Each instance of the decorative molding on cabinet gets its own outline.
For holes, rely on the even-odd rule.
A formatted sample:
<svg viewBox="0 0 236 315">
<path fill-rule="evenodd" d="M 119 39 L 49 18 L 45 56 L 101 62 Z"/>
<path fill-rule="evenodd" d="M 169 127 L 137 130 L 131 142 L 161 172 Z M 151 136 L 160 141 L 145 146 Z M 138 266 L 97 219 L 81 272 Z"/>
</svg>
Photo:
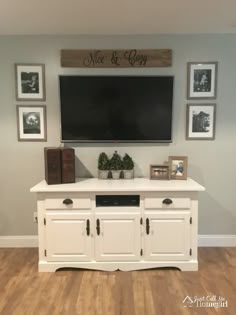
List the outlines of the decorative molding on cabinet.
<svg viewBox="0 0 236 315">
<path fill-rule="evenodd" d="M 236 235 L 198 235 L 198 247 L 236 247 Z M 27 236 L 29 235 L 25 236 L 0 236 L 0 248 L 15 248 L 22 247 L 20 248 L 29 247 L 38 247 L 38 236 L 36 235 Z"/>
</svg>

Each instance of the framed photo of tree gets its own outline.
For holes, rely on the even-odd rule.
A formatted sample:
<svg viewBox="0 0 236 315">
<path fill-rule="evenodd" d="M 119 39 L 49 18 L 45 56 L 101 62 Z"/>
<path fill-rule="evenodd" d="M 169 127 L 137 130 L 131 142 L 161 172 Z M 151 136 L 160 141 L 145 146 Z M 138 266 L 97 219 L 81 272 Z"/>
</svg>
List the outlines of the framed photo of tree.
<svg viewBox="0 0 236 315">
<path fill-rule="evenodd" d="M 217 74 L 218 62 L 187 62 L 187 99 L 216 99 Z"/>
<path fill-rule="evenodd" d="M 189 140 L 214 140 L 215 138 L 215 132 L 216 110 L 216 104 L 187 104 L 186 119 L 186 139 Z"/>
<path fill-rule="evenodd" d="M 18 141 L 46 141 L 47 139 L 47 135 L 46 114 L 46 106 L 42 105 L 39 106 L 35 105 L 17 105 L 17 121 L 18 137 Z"/>
<path fill-rule="evenodd" d="M 46 99 L 45 92 L 45 64 L 15 64 L 16 87 L 16 100 L 20 101 L 33 100 L 38 101 L 36 100 L 43 101 Z"/>
</svg>

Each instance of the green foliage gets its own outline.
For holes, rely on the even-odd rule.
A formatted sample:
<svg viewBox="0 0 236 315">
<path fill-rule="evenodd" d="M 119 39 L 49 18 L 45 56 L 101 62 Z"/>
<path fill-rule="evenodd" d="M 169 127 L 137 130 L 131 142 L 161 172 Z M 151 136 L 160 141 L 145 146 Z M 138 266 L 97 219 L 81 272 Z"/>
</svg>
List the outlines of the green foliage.
<svg viewBox="0 0 236 315">
<path fill-rule="evenodd" d="M 121 156 L 116 152 L 118 151 L 115 151 L 111 159 L 110 160 L 110 169 L 113 170 L 121 170 L 122 168 L 122 160 Z"/>
<path fill-rule="evenodd" d="M 127 154 L 125 154 L 122 161 L 122 166 L 124 170 L 132 170 L 134 167 L 134 163 L 132 158 Z"/>
<path fill-rule="evenodd" d="M 102 152 L 103 153 L 100 153 L 98 160 L 98 169 L 101 170 L 109 170 L 110 168 L 110 161 L 106 153 Z"/>
</svg>

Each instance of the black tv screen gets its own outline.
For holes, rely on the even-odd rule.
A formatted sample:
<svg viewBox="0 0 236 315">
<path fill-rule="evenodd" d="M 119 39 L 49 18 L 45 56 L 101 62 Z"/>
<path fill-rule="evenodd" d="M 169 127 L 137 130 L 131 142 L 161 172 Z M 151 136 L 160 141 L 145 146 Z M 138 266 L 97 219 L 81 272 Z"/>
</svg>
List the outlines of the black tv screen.
<svg viewBox="0 0 236 315">
<path fill-rule="evenodd" d="M 172 138 L 172 110 L 173 88 L 173 76 L 80 76 L 64 75 L 59 77 L 60 89 L 61 117 L 61 141 L 64 142 L 166 142 L 171 142 Z"/>
</svg>

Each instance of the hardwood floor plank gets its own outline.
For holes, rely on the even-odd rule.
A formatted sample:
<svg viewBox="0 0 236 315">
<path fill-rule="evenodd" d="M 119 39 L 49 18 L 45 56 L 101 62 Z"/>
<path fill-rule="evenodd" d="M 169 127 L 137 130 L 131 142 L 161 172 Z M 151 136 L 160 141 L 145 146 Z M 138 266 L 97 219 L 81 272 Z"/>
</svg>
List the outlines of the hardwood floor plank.
<svg viewBox="0 0 236 315">
<path fill-rule="evenodd" d="M 117 273 L 116 271 L 116 285 L 114 298 L 116 303 L 117 310 L 115 315 L 126 315 L 135 314 L 135 309 L 133 291 L 133 286 L 132 273 L 130 272 L 122 272 L 118 271 Z"/>
<path fill-rule="evenodd" d="M 158 269 L 128 272 L 107 272 L 84 270 L 64 270 L 53 273 L 38 273 L 37 268 L 38 255 L 37 249 L 25 248 L 8 249 L 2 248 L 0 252 L 0 315 L 134 315 L 189 315 L 210 314 L 235 315 L 236 309 L 236 248 L 199 248 L 199 272 L 183 272 L 173 269 Z M 228 308 L 197 307 L 183 302 L 187 295 L 191 298 L 198 297 L 221 297 L 227 299 Z"/>
</svg>

